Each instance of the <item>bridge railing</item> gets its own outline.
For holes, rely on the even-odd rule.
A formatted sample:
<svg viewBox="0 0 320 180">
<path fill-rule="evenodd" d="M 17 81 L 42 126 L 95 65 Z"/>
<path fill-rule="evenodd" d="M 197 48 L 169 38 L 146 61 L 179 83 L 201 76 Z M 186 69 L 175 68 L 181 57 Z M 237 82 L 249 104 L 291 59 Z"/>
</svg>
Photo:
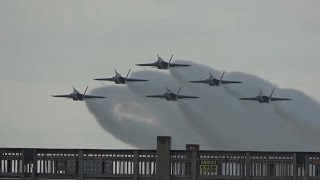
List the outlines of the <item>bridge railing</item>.
<svg viewBox="0 0 320 180">
<path fill-rule="evenodd" d="M 11 149 L 9 150 L 1 150 L 0 153 L 0 176 L 4 176 L 11 177 L 20 176 L 21 173 L 23 173 L 23 163 L 24 165 L 23 152 L 19 149 Z M 32 167 L 28 166 L 26 166 L 25 169 L 28 172 L 32 172 Z"/>
<path fill-rule="evenodd" d="M 0 150 L 0 178 L 8 178 L 12 177 L 19 178 L 73 178 L 78 179 L 93 178 L 115 179 L 119 178 L 126 179 L 155 179 L 157 166 L 156 163 L 156 150 L 87 150 L 65 149 L 27 149 L 5 148 Z M 311 152 L 307 153 L 299 152 L 259 152 L 213 151 L 199 151 L 171 150 L 170 157 L 171 162 L 170 171 L 172 179 L 200 180 L 203 179 L 259 179 L 277 178 L 284 179 L 304 179 L 311 178 L 320 180 L 320 153 Z"/>
<path fill-rule="evenodd" d="M 302 162 L 298 164 L 298 168 L 302 169 L 304 167 L 305 169 L 308 173 L 307 173 L 309 177 L 320 179 L 320 153 L 307 153 L 306 156 L 306 160 L 305 164 L 308 164 L 309 166 L 303 166 L 304 164 Z M 298 173 L 299 176 L 303 176 L 303 174 L 302 173 Z"/>
<path fill-rule="evenodd" d="M 197 161 L 198 167 L 197 172 L 198 170 L 198 176 L 201 178 L 205 178 L 222 176 L 231 177 L 245 177 L 246 175 L 246 170 L 247 166 L 246 161 L 246 152 L 226 152 L 204 151 L 199 151 Z"/>
<path fill-rule="evenodd" d="M 0 178 L 6 177 L 27 178 L 31 177 L 36 178 L 106 178 L 125 178 L 132 179 L 133 177 L 138 178 L 151 178 L 155 179 L 156 165 L 156 150 L 81 150 L 59 149 L 0 149 Z"/>
<path fill-rule="evenodd" d="M 252 178 L 270 178 L 293 179 L 302 179 L 307 178 L 320 179 L 320 153 L 311 153 L 279 152 L 230 152 L 208 151 L 197 151 L 197 175 L 198 179 L 216 178 L 219 177 L 227 179 L 230 178 Z"/>
<path fill-rule="evenodd" d="M 192 166 L 191 168 L 192 161 L 192 152 L 190 151 L 180 151 L 172 150 L 170 155 L 171 157 L 171 177 L 173 178 L 177 178 L 190 179 L 191 177 Z"/>
</svg>

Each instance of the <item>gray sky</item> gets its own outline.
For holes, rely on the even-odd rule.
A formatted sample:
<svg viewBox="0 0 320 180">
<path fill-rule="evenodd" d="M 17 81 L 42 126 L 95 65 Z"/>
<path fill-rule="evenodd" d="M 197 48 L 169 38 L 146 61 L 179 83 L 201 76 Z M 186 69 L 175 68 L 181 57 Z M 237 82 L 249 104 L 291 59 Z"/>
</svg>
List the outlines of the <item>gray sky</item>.
<svg viewBox="0 0 320 180">
<path fill-rule="evenodd" d="M 84 103 L 50 97 L 51 94 L 63 94 L 71 92 L 73 84 L 80 92 L 88 85 L 92 88 L 102 86 L 91 78 L 113 76 L 113 67 L 124 75 L 131 67 L 133 71 L 142 70 L 133 64 L 154 61 L 157 53 L 164 58 L 169 58 L 172 53 L 175 59 L 191 60 L 200 64 L 204 64 L 220 70 L 245 72 L 257 75 L 283 88 L 296 88 L 320 101 L 319 68 L 320 46 L 319 1 L 185 1 L 59 1 L 18 1 L 2 0 L 0 4 L 0 82 L 2 86 L 1 96 L 0 147 L 62 147 L 119 148 L 130 147 L 115 139 L 100 127 L 93 116 L 88 111 Z"/>
</svg>

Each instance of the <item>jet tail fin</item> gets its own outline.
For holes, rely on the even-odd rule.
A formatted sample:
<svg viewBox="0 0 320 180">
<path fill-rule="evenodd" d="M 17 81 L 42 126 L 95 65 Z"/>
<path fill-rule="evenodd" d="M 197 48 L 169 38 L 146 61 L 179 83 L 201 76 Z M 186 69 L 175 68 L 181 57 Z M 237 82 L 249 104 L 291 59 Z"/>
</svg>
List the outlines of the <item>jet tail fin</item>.
<svg viewBox="0 0 320 180">
<path fill-rule="evenodd" d="M 224 71 L 219 81 L 220 83 L 225 73 L 225 71 Z"/>
<path fill-rule="evenodd" d="M 168 63 L 170 64 L 171 61 L 173 57 L 173 53 Z"/>
<path fill-rule="evenodd" d="M 126 76 L 126 80 L 127 79 L 130 73 L 131 69 L 130 69 L 127 74 Z"/>
<path fill-rule="evenodd" d="M 85 89 L 84 96 L 86 94 L 88 87 L 87 85 L 86 91 Z"/>
<path fill-rule="evenodd" d="M 269 97 L 271 98 L 273 93 L 275 89 L 274 87 Z"/>
<path fill-rule="evenodd" d="M 74 92 L 77 91 L 73 85 L 72 87 Z"/>
<path fill-rule="evenodd" d="M 181 85 L 177 93 L 177 97 L 178 96 L 182 87 Z"/>
<path fill-rule="evenodd" d="M 257 95 L 262 96 L 262 94 L 263 94 L 261 90 L 259 90 L 259 94 Z"/>
<path fill-rule="evenodd" d="M 214 77 L 213 76 L 211 72 L 209 72 L 209 77 L 210 79 Z"/>
<path fill-rule="evenodd" d="M 114 68 L 115 74 L 118 74 L 117 70 L 115 69 Z"/>
</svg>

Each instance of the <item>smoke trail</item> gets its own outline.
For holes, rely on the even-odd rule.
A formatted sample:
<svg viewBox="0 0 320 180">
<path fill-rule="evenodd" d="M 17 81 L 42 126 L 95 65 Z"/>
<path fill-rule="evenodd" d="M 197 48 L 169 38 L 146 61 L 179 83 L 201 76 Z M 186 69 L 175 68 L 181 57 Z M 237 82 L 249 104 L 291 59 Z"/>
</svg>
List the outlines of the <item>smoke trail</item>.
<svg viewBox="0 0 320 180">
<path fill-rule="evenodd" d="M 159 74 L 153 72 L 143 71 L 144 77 L 149 77 L 161 77 L 161 79 L 153 82 L 156 83 L 151 85 L 148 83 L 130 83 L 126 86 L 107 86 L 93 90 L 92 94 L 101 94 L 107 97 L 107 101 L 85 101 L 90 111 L 96 118 L 99 124 L 107 131 L 115 137 L 124 142 L 133 146 L 143 148 L 154 148 L 156 136 L 163 135 L 168 135 L 173 137 L 173 148 L 183 149 L 186 143 L 201 143 L 205 148 L 209 148 L 198 135 L 188 126 L 183 121 L 182 116 L 176 104 L 156 99 L 151 100 L 143 97 L 148 94 L 162 94 L 166 86 L 173 87 L 173 81 L 170 82 L 171 77 L 167 74 L 163 73 Z M 134 73 L 131 75 L 137 78 L 141 78 Z M 132 91 L 136 88 L 140 89 L 137 91 Z M 157 82 L 163 82 L 163 84 L 159 83 Z"/>
<path fill-rule="evenodd" d="M 185 123 L 185 119 L 183 114 L 177 105 L 177 102 L 167 102 L 161 99 L 149 99 L 144 97 L 147 95 L 158 94 L 162 94 L 166 91 L 166 87 L 170 88 L 175 94 L 179 87 L 179 84 L 175 81 L 172 78 L 168 73 L 163 73 L 147 71 L 142 72 L 136 72 L 131 75 L 137 78 L 144 78 L 148 77 L 150 82 L 146 83 L 128 83 L 128 89 L 130 90 L 138 96 L 144 98 L 144 100 L 150 103 L 148 107 L 153 106 L 157 110 L 154 112 L 158 117 L 162 117 L 159 121 L 162 125 L 166 127 L 170 130 L 171 134 L 174 134 L 173 139 L 177 140 L 185 144 L 190 143 L 198 143 L 203 144 L 204 148 L 213 148 L 212 144 L 205 142 L 204 137 L 199 134 L 195 132 L 194 127 L 190 126 Z M 181 92 L 185 91 L 183 89 Z"/>
<path fill-rule="evenodd" d="M 254 128 L 259 130 L 259 132 L 250 133 L 256 137 L 254 140 L 259 140 L 264 143 L 271 144 L 275 146 L 268 145 L 270 149 L 287 149 L 285 148 L 303 149 L 304 143 L 306 139 L 314 139 L 316 134 L 303 133 L 303 120 L 302 116 L 298 121 L 302 122 L 301 126 L 293 126 L 293 119 L 289 122 L 284 120 L 283 117 L 268 104 L 258 104 L 251 102 L 242 102 L 238 101 L 231 104 L 222 109 L 218 114 L 222 115 L 221 119 L 228 116 L 221 113 L 227 109 L 231 109 L 232 113 L 236 113 L 235 110 L 239 110 L 238 113 L 241 112 L 241 115 L 235 116 L 232 118 L 241 120 L 242 122 L 246 124 L 243 120 L 252 119 L 247 125 L 254 125 L 249 128 L 243 128 L 236 126 L 240 129 L 249 129 Z M 224 77 L 224 79 L 228 79 L 240 81 L 244 81 L 242 85 L 228 85 L 222 86 L 224 92 L 235 99 L 240 97 L 253 96 L 257 95 L 260 89 L 261 90 L 268 95 L 268 91 L 271 91 L 274 85 L 262 79 L 252 75 L 238 72 L 231 73 L 227 73 Z M 203 72 L 211 72 L 215 75 L 218 74 L 222 74 L 211 68 L 186 61 L 179 61 L 179 63 L 192 63 L 192 68 L 188 69 L 172 69 L 171 74 L 181 83 L 185 83 L 189 80 L 198 80 L 208 78 L 208 74 L 205 78 L 203 76 Z M 211 89 L 211 92 L 216 91 L 222 87 L 208 87 L 208 85 L 193 84 L 204 89 Z M 295 95 L 284 93 L 279 96 L 282 97 L 289 96 L 296 100 Z M 298 112 L 297 109 L 306 108 L 301 106 L 290 110 L 293 112 Z M 313 111 L 306 114 L 312 114 L 313 117 L 317 117 L 317 111 Z M 209 116 L 213 111 L 202 111 Z M 305 100 L 309 98 L 304 95 L 298 95 Z M 311 143 L 308 147 L 313 148 L 315 147 L 315 143 Z M 223 102 L 231 102 L 225 96 Z M 236 145 L 238 149 L 245 148 L 240 145 Z M 261 144 L 262 149 L 266 149 L 265 144 Z M 286 103 L 278 102 L 279 105 L 286 105 Z M 222 127 L 223 123 L 219 122 L 219 126 Z M 252 142 L 252 144 L 259 144 L 259 142 Z M 210 94 L 210 91 L 206 93 L 200 93 L 202 94 Z M 221 97 L 223 93 L 219 93 L 219 97 Z M 319 108 L 319 105 L 311 105 Z M 215 100 L 220 99 L 215 96 Z M 245 119 L 245 115 L 250 116 Z M 206 106 L 201 107 L 203 110 Z M 223 137 L 227 138 L 228 134 Z M 315 127 L 319 128 L 319 124 Z M 307 107 L 312 104 L 308 104 Z M 219 76 L 215 78 L 220 78 Z M 299 141 L 299 143 L 295 142 Z"/>
<path fill-rule="evenodd" d="M 210 121 L 211 118 L 203 117 L 203 115 L 198 111 L 194 108 L 194 105 L 190 105 L 190 103 L 183 102 L 179 102 L 180 108 L 184 116 L 186 123 L 193 128 L 196 132 L 200 134 L 201 138 L 204 139 L 207 144 L 211 145 L 213 146 L 209 148 L 212 149 L 226 149 L 228 145 L 223 142 L 224 141 L 223 137 L 219 134 L 219 127 L 213 126 L 214 127 L 209 127 L 207 121 Z M 206 121 L 201 121 L 204 119 Z"/>
<path fill-rule="evenodd" d="M 157 135 L 173 135 L 173 147 L 182 149 L 185 143 L 200 143 L 202 148 L 228 150 L 263 150 L 292 151 L 314 151 L 320 147 L 314 137 L 320 135 L 317 131 L 320 127 L 317 118 L 320 114 L 320 108 L 319 104 L 304 94 L 294 90 L 276 88 L 274 96 L 293 98 L 291 102 L 276 102 L 268 104 L 261 104 L 249 101 L 244 102 L 237 99 L 241 97 L 249 97 L 256 96 L 260 90 L 268 96 L 274 85 L 256 76 L 238 72 L 226 73 L 223 79 L 241 81 L 242 84 L 223 85 L 219 87 L 211 87 L 205 84 L 192 84 L 187 82 L 191 80 L 199 80 L 209 78 L 209 71 L 217 78 L 221 77 L 221 72 L 208 67 L 187 61 L 180 61 L 180 63 L 192 63 L 190 68 L 173 68 L 169 71 L 139 71 L 131 74 L 135 78 L 148 78 L 150 82 L 138 83 L 130 83 L 126 86 L 108 86 L 94 90 L 92 94 L 103 94 L 108 97 L 108 101 L 87 101 L 87 106 L 102 127 L 111 134 L 122 141 L 137 147 L 150 148 L 155 146 L 155 139 Z M 166 85 L 175 93 L 181 84 L 183 87 L 180 94 L 191 95 L 199 95 L 200 99 L 183 100 L 175 102 L 168 102 L 164 100 L 147 98 L 144 96 L 164 93 Z"/>
<path fill-rule="evenodd" d="M 319 113 L 320 109 L 319 103 L 311 99 L 301 92 L 295 90 L 287 89 L 288 95 L 293 96 L 298 103 L 293 103 L 286 106 L 283 104 L 275 103 L 271 104 L 275 112 L 293 128 L 295 128 L 295 131 L 305 137 L 305 142 L 313 141 L 317 142 L 320 135 L 319 129 L 320 123 L 317 118 L 312 115 Z M 297 111 L 292 111 L 292 109 L 297 109 Z M 283 96 L 283 93 L 278 93 L 282 96 Z M 304 107 L 306 108 L 299 108 Z M 304 97 L 306 98 L 301 98 Z"/>
<path fill-rule="evenodd" d="M 124 142 L 133 146 L 146 148 L 155 147 L 154 140 L 144 135 L 144 133 L 149 134 L 155 135 L 162 134 L 159 132 L 165 132 L 165 127 L 160 127 L 157 123 L 154 116 L 146 111 L 147 107 L 143 107 L 131 98 L 130 97 L 135 96 L 124 88 L 110 86 L 95 89 L 91 92 L 94 94 L 101 94 L 109 98 L 107 100 L 99 101 L 86 101 L 87 106 L 89 110 L 96 118 L 98 123 L 106 130 L 115 137 Z M 145 132 L 143 133 L 135 133 L 137 132 Z M 112 97 L 109 95 L 112 94 Z"/>
</svg>

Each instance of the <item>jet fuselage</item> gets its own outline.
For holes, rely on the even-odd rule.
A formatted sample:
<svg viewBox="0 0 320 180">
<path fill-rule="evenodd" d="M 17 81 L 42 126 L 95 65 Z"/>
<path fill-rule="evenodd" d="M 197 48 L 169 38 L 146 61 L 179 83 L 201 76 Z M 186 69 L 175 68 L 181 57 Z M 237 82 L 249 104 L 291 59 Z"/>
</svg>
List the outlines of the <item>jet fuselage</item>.
<svg viewBox="0 0 320 180">
<path fill-rule="evenodd" d="M 76 101 L 83 101 L 84 99 L 84 95 L 83 95 L 78 92 L 75 92 L 70 94 L 71 95 L 73 100 Z"/>
<path fill-rule="evenodd" d="M 208 79 L 208 82 L 209 86 L 220 86 L 220 81 L 216 79 Z"/>
<path fill-rule="evenodd" d="M 161 59 L 160 59 L 155 63 L 157 64 L 157 68 L 160 69 L 168 69 L 169 65 L 170 64 Z"/>
<path fill-rule="evenodd" d="M 125 78 L 121 76 L 114 76 L 116 77 L 112 77 L 114 78 L 115 84 L 126 84 L 126 78 Z"/>
<path fill-rule="evenodd" d="M 171 92 L 167 92 L 169 93 L 164 93 L 164 95 L 167 101 L 176 101 L 177 99 L 177 95 Z"/>
<path fill-rule="evenodd" d="M 258 96 L 259 101 L 257 102 L 262 103 L 270 103 L 270 97 L 266 96 Z"/>
</svg>

